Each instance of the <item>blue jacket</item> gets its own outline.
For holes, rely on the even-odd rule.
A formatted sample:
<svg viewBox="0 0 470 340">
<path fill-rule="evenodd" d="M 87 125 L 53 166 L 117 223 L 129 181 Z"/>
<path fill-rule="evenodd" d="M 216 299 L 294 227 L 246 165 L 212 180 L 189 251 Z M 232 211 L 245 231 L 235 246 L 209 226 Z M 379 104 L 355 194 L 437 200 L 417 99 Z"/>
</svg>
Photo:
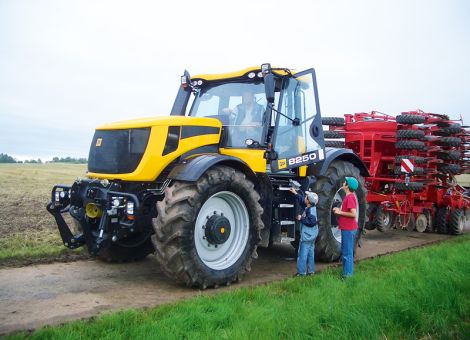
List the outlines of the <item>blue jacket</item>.
<svg viewBox="0 0 470 340">
<path fill-rule="evenodd" d="M 304 213 L 302 215 L 300 222 L 307 227 L 316 227 L 317 225 L 317 216 L 316 207 L 314 206 L 307 207 L 305 203 L 305 196 L 303 192 L 302 191 L 298 191 L 296 197 L 297 200 L 300 206 L 304 209 Z"/>
</svg>

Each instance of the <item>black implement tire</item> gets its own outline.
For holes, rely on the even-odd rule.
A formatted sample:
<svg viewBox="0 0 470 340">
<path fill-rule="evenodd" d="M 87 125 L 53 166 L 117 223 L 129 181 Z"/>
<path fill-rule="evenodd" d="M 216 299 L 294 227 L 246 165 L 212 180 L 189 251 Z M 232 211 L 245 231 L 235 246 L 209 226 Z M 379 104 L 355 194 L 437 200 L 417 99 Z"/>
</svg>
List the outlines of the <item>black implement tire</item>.
<svg viewBox="0 0 470 340">
<path fill-rule="evenodd" d="M 398 139 L 422 139 L 425 135 L 424 131 L 418 130 L 398 130 L 396 135 Z"/>
<path fill-rule="evenodd" d="M 318 177 L 312 189 L 318 194 L 319 198 L 317 206 L 317 215 L 319 223 L 319 233 L 316 240 L 315 251 L 315 255 L 319 260 L 329 262 L 337 260 L 341 254 L 341 243 L 335 236 L 333 232 L 337 231 L 336 224 L 336 217 L 332 215 L 332 208 L 337 205 L 333 203 L 336 196 L 344 197 L 344 191 L 340 190 L 346 177 L 351 176 L 357 178 L 360 185 L 355 192 L 358 205 L 358 230 L 356 236 L 356 247 L 364 230 L 367 209 L 366 196 L 367 192 L 364 186 L 364 180 L 360 175 L 359 169 L 351 163 L 344 161 L 335 160 L 330 165 L 326 172 L 323 176 Z"/>
<path fill-rule="evenodd" d="M 169 277 L 190 287 L 199 287 L 203 289 L 231 283 L 240 279 L 244 273 L 250 271 L 252 258 L 257 258 L 256 248 L 260 239 L 260 232 L 264 225 L 261 218 L 263 210 L 259 202 L 260 196 L 254 189 L 254 184 L 239 171 L 226 166 L 216 166 L 206 171 L 197 182 L 188 182 L 176 181 L 165 190 L 165 199 L 157 203 L 158 216 L 154 221 L 155 234 L 152 238 L 156 249 L 156 257 L 163 270 Z M 215 220 L 210 222 L 215 215 Z"/>
<path fill-rule="evenodd" d="M 390 211 L 385 211 L 383 207 L 384 206 L 379 206 L 376 213 L 374 221 L 374 223 L 376 226 L 377 230 L 381 231 L 382 232 L 386 232 L 390 230 L 394 226 L 396 217 L 394 213 Z"/>
<path fill-rule="evenodd" d="M 374 222 L 378 206 L 376 205 L 378 204 L 371 203 L 369 205 L 368 203 L 366 218 L 365 229 L 368 230 L 372 230 L 376 229 L 376 226 Z"/>
<path fill-rule="evenodd" d="M 461 209 L 455 209 L 455 210 L 451 212 L 448 225 L 448 230 L 449 234 L 456 235 L 464 234 L 463 233 L 464 226 L 465 224 L 465 220 L 464 211 Z"/>
<path fill-rule="evenodd" d="M 420 182 L 410 182 L 408 186 L 407 187 L 406 183 L 399 183 L 399 182 L 394 184 L 396 189 L 402 191 L 419 191 L 423 190 L 424 186 L 424 183 Z"/>
<path fill-rule="evenodd" d="M 324 136 L 324 138 L 344 138 L 344 133 L 339 132 L 335 131 L 325 130 L 324 132 L 323 130 Z"/>
<path fill-rule="evenodd" d="M 448 229 L 447 226 L 447 215 L 448 213 L 447 208 L 442 207 L 437 210 L 435 218 L 435 229 L 438 233 L 445 234 L 446 234 Z"/>
<path fill-rule="evenodd" d="M 450 174 L 456 174 L 460 173 L 461 170 L 459 165 L 455 164 L 448 164 L 444 163 L 442 164 L 438 164 L 438 169 L 441 173 Z"/>
<path fill-rule="evenodd" d="M 413 160 L 415 164 L 425 164 L 426 162 L 426 157 L 414 156 L 409 155 L 411 156 L 399 155 L 401 156 L 396 156 L 395 159 L 396 164 L 401 164 L 401 160 L 404 159 L 408 159 Z"/>
<path fill-rule="evenodd" d="M 342 148 L 346 147 L 345 146 L 345 142 L 341 141 L 325 141 L 325 147 Z"/>
<path fill-rule="evenodd" d="M 447 135 L 458 134 L 462 132 L 462 128 L 460 124 L 456 123 L 458 124 L 453 124 L 448 127 L 444 127 L 437 131 L 440 133 L 444 135 Z"/>
<path fill-rule="evenodd" d="M 396 142 L 395 146 L 397 149 L 416 150 L 421 150 L 423 149 L 425 145 L 424 142 L 418 141 L 401 140 L 397 142 Z"/>
<path fill-rule="evenodd" d="M 462 142 L 462 140 L 458 137 L 441 137 L 437 142 L 437 144 L 447 146 L 460 146 Z"/>
<path fill-rule="evenodd" d="M 322 122 L 322 125 L 340 126 L 344 126 L 345 125 L 345 121 L 344 118 L 340 117 L 323 117 L 321 118 Z"/>
<path fill-rule="evenodd" d="M 401 114 L 403 115 L 398 115 L 396 118 L 396 122 L 402 124 L 420 124 L 425 122 L 425 117 L 423 116 L 415 115 Z"/>
<path fill-rule="evenodd" d="M 460 151 L 452 150 L 453 151 L 448 151 L 442 150 L 437 153 L 437 158 L 444 160 L 456 160 L 454 161 L 460 160 L 462 155 Z"/>
</svg>

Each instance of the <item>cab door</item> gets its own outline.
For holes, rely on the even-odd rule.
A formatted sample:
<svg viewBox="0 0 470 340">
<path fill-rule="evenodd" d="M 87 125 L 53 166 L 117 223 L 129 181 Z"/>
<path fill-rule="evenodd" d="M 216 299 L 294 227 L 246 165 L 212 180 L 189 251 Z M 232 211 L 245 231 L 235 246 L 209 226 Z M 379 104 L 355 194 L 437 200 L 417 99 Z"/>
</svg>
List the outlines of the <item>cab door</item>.
<svg viewBox="0 0 470 340">
<path fill-rule="evenodd" d="M 322 128 L 316 78 L 314 69 L 310 69 L 305 71 L 298 73 L 291 77 L 285 77 L 282 82 L 278 106 L 275 110 L 276 114 L 276 119 L 275 128 L 273 136 L 273 148 L 277 155 L 276 159 L 271 160 L 271 171 L 275 172 L 285 170 L 292 169 L 322 161 L 324 158 L 324 140 Z"/>
</svg>

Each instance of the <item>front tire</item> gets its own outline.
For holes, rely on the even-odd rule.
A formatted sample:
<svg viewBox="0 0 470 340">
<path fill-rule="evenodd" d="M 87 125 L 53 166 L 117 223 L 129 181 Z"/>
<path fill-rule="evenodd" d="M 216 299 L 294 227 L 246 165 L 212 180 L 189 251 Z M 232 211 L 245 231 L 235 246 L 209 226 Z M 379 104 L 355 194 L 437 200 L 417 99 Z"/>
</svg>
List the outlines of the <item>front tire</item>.
<svg viewBox="0 0 470 340">
<path fill-rule="evenodd" d="M 338 205 L 344 196 L 344 191 L 340 189 L 345 180 L 345 177 L 351 176 L 356 178 L 359 182 L 359 186 L 355 193 L 358 205 L 358 230 L 356 234 L 355 247 L 357 245 L 364 230 L 366 213 L 366 190 L 364 186 L 364 180 L 359 171 L 352 163 L 344 161 L 337 160 L 332 162 L 324 175 L 319 177 L 315 183 L 313 189 L 319 196 L 319 200 L 317 206 L 317 213 L 319 224 L 319 233 L 316 241 L 315 250 L 315 256 L 322 261 L 331 262 L 337 260 L 341 254 L 341 233 L 337 225 L 336 217 L 332 212 L 332 208 Z"/>
<path fill-rule="evenodd" d="M 169 277 L 188 286 L 204 288 L 228 284 L 241 278 L 244 273 L 251 270 L 251 260 L 257 257 L 256 248 L 260 238 L 260 231 L 264 226 L 261 218 L 263 210 L 259 203 L 260 196 L 254 189 L 253 183 L 247 179 L 243 173 L 226 166 L 217 166 L 210 169 L 196 182 L 188 182 L 176 181 L 165 190 L 165 199 L 157 204 L 158 216 L 154 221 L 155 234 L 153 240 L 156 250 L 156 256 L 164 271 Z"/>
</svg>

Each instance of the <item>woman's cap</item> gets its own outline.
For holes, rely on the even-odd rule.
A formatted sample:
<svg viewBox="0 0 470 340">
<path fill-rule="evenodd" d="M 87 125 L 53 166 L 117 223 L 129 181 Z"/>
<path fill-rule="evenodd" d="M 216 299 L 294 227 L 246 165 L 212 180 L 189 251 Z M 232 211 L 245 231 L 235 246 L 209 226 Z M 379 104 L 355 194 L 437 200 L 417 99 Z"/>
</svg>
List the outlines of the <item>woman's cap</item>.
<svg viewBox="0 0 470 340">
<path fill-rule="evenodd" d="M 357 190 L 358 186 L 359 185 L 357 180 L 353 177 L 346 177 L 345 180 L 348 186 L 351 190 Z"/>
</svg>

